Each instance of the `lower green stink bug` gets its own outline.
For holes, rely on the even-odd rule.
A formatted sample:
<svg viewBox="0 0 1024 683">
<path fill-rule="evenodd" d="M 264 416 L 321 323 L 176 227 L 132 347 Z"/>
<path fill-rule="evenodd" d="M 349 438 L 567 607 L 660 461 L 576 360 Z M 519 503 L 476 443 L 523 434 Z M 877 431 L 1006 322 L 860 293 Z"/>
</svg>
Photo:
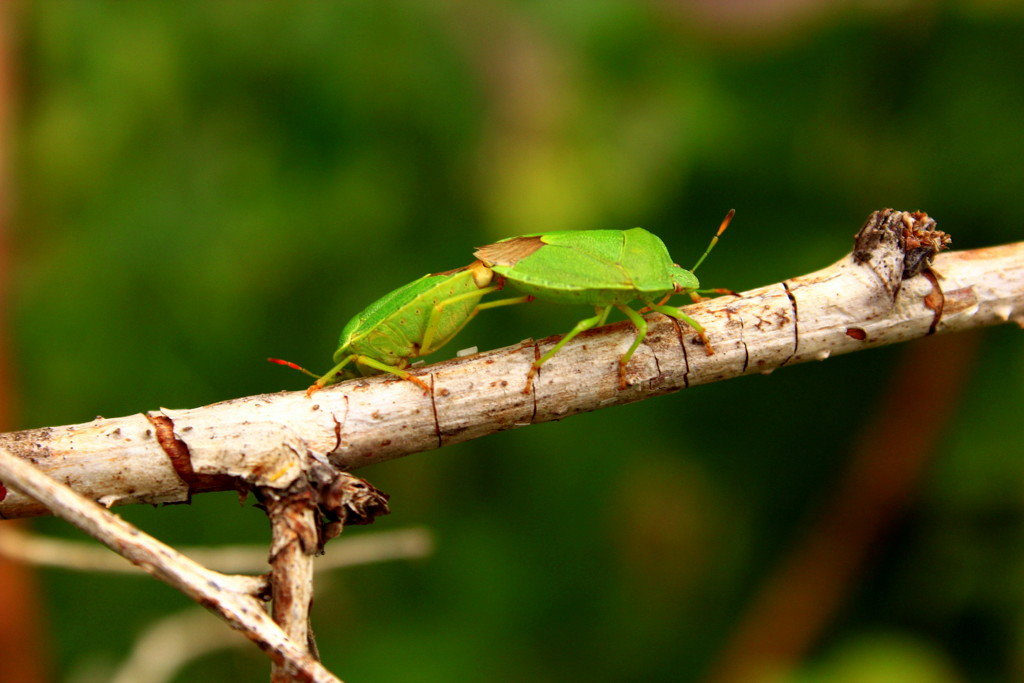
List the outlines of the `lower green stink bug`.
<svg viewBox="0 0 1024 683">
<path fill-rule="evenodd" d="M 268 359 L 273 362 L 289 366 L 318 378 L 308 389 L 307 395 L 355 374 L 347 366 L 352 363 L 360 375 L 388 372 L 415 383 L 429 393 L 429 387 L 421 380 L 406 370 L 411 360 L 434 352 L 449 342 L 480 310 L 527 301 L 530 296 L 479 303 L 482 297 L 501 288 L 501 284 L 492 284 L 493 272 L 478 261 L 467 266 L 446 272 L 426 275 L 380 298 L 350 320 L 341 333 L 338 347 L 333 359 L 336 365 L 320 377 L 295 364 L 278 359 Z"/>
<path fill-rule="evenodd" d="M 694 272 L 715 245 L 735 213 L 730 210 L 705 251 L 692 269 L 686 270 L 673 262 L 663 242 L 656 236 L 641 228 L 626 230 L 563 231 L 513 237 L 478 249 L 474 255 L 519 290 L 538 299 L 561 303 L 579 303 L 593 306 L 596 314 L 581 321 L 552 348 L 533 363 L 523 393 L 529 393 L 537 371 L 568 342 L 583 331 L 604 324 L 613 306 L 622 311 L 636 327 L 637 334 L 632 344 L 619 361 L 620 388 L 625 388 L 625 367 L 646 335 L 647 323 L 641 314 L 626 305 L 637 298 L 650 309 L 687 323 L 698 333 L 709 355 L 713 354 L 713 349 L 702 325 L 675 307 L 665 305 L 670 295 L 682 293 L 694 295 L 701 291 L 725 292 L 729 290 L 701 290 Z"/>
</svg>

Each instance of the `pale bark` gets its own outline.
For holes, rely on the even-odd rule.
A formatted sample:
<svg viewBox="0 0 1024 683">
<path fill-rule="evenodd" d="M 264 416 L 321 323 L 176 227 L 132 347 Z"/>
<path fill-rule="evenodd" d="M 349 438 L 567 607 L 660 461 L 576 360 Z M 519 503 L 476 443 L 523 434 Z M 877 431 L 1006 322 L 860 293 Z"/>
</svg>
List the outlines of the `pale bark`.
<svg viewBox="0 0 1024 683">
<path fill-rule="evenodd" d="M 219 616 L 263 649 L 279 668 L 287 670 L 292 679 L 330 683 L 340 681 L 307 653 L 306 643 L 296 643 L 266 613 L 259 595 L 266 583 L 258 577 L 222 574 L 205 568 L 62 484 L 55 481 L 37 468 L 0 447 L 0 476 L 17 490 L 41 502 L 55 513 L 97 539 L 155 577 L 175 587 Z"/>
<path fill-rule="evenodd" d="M 635 330 L 626 321 L 581 334 L 543 367 L 527 396 L 522 393 L 532 361 L 558 340 L 554 336 L 415 369 L 432 390 L 429 396 L 412 383 L 384 375 L 345 382 L 307 397 L 303 391 L 249 396 L 191 410 L 162 409 L 145 414 L 0 435 L 0 445 L 103 505 L 184 501 L 194 492 L 235 487 L 285 490 L 302 478 L 310 462 L 327 461 L 344 471 L 513 428 L 638 400 L 740 375 L 771 373 L 776 368 L 926 336 L 1012 322 L 1024 326 L 1024 242 L 938 255 L 931 272 L 904 277 L 915 254 L 896 240 L 879 239 L 818 272 L 687 307 L 686 312 L 705 325 L 716 352 L 709 356 L 691 329 L 661 315 L 650 315 L 650 332 L 627 368 L 627 389 L 620 389 L 616 362 L 633 340 Z M 46 508 L 17 491 L 9 491 L 0 504 L 0 517 L 21 517 L 46 513 Z M 916 215 L 893 213 L 909 221 Z"/>
</svg>

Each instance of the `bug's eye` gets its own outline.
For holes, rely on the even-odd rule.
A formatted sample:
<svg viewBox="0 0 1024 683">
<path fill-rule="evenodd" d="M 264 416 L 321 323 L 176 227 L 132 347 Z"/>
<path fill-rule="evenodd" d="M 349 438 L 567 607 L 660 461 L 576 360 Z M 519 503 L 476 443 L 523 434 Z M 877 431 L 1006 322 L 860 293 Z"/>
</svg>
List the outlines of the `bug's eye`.
<svg viewBox="0 0 1024 683">
<path fill-rule="evenodd" d="M 699 287 L 698 280 L 694 274 L 677 265 L 673 264 L 670 275 L 674 290 L 677 293 L 693 290 Z"/>
</svg>

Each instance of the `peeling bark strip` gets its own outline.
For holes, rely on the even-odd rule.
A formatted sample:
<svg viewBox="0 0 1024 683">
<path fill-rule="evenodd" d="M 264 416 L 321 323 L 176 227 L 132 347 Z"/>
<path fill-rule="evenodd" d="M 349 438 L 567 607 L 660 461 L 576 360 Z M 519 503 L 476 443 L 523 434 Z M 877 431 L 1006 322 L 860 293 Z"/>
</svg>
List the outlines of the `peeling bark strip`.
<svg viewBox="0 0 1024 683">
<path fill-rule="evenodd" d="M 175 436 L 173 422 L 167 417 L 163 415 L 152 416 L 146 415 L 147 419 L 153 424 L 158 442 L 170 460 L 173 468 L 178 475 L 187 486 L 190 494 L 208 491 L 219 491 L 232 487 L 234 479 L 224 475 L 207 475 L 197 474 L 193 468 L 190 454 L 187 445 Z"/>
<path fill-rule="evenodd" d="M 346 470 L 521 426 L 642 399 L 745 374 L 768 373 L 779 367 L 926 336 L 934 326 L 935 333 L 954 332 L 1012 321 L 1024 327 L 1024 242 L 970 251 L 938 254 L 930 267 L 939 291 L 925 275 L 929 260 L 948 240 L 924 215 L 888 210 L 874 214 L 858 236 L 856 252 L 815 273 L 687 307 L 685 311 L 706 326 L 716 353 L 707 357 L 692 329 L 652 313 L 648 336 L 627 367 L 627 389 L 619 391 L 617 361 L 636 335 L 628 321 L 582 333 L 542 368 L 530 397 L 520 393 L 533 360 L 557 341 L 555 336 L 416 369 L 433 389 L 431 397 L 411 383 L 380 375 L 341 383 L 307 398 L 302 391 L 250 396 L 196 409 L 152 411 L 149 417 L 169 419 L 174 438 L 183 443 L 196 476 L 225 476 L 247 485 L 284 490 L 308 469 L 310 460 L 325 459 Z M 172 465 L 148 417 L 139 415 L 0 435 L 0 444 L 87 496 L 106 505 L 187 501 L 189 488 Z M 46 509 L 12 488 L 0 505 L 0 518 L 44 514 Z"/>
</svg>

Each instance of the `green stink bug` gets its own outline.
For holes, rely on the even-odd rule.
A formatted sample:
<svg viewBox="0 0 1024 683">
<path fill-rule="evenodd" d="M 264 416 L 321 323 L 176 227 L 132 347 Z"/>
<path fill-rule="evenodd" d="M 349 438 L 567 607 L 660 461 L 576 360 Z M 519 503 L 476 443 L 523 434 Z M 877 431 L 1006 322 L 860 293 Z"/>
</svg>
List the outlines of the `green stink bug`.
<svg viewBox="0 0 1024 683">
<path fill-rule="evenodd" d="M 646 335 L 647 324 L 643 316 L 626 305 L 637 298 L 649 308 L 689 324 L 703 340 L 708 356 L 714 352 L 702 325 L 675 307 L 664 305 L 671 295 L 681 293 L 696 294 L 700 285 L 694 272 L 715 245 L 735 213 L 730 211 L 693 269 L 685 270 L 673 262 L 664 244 L 658 237 L 643 229 L 550 232 L 514 237 L 479 248 L 474 255 L 519 290 L 538 299 L 561 303 L 579 303 L 593 306 L 596 314 L 579 322 L 552 348 L 532 364 L 524 392 L 529 394 L 536 371 L 568 342 L 583 331 L 604 323 L 613 307 L 622 311 L 636 327 L 637 334 L 632 344 L 619 361 L 620 387 L 625 388 L 625 367 Z"/>
<path fill-rule="evenodd" d="M 406 370 L 411 359 L 427 355 L 447 344 L 480 310 L 527 301 L 530 295 L 479 304 L 483 296 L 501 288 L 501 284 L 492 284 L 493 272 L 478 261 L 467 266 L 442 273 L 428 274 L 389 293 L 371 304 L 347 323 L 340 336 L 338 348 L 333 358 L 336 365 L 323 375 L 319 376 L 291 362 L 278 359 L 267 360 L 295 368 L 318 379 L 307 391 L 307 395 L 354 374 L 345 367 L 352 363 L 359 374 L 366 375 L 382 372 L 388 372 L 415 383 L 429 393 L 429 387 L 421 380 Z"/>
</svg>

